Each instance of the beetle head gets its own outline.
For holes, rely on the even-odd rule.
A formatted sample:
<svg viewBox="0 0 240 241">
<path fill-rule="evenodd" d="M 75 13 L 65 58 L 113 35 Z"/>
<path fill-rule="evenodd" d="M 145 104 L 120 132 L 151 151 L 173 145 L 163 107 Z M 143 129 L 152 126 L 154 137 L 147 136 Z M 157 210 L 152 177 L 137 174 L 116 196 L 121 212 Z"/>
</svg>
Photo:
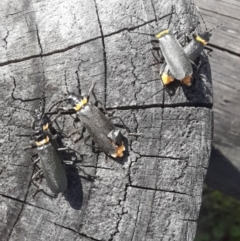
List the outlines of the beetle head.
<svg viewBox="0 0 240 241">
<path fill-rule="evenodd" d="M 70 104 L 74 107 L 75 106 L 81 101 L 82 97 L 78 98 L 80 97 L 78 96 L 74 93 L 70 93 L 67 99 Z"/>
<path fill-rule="evenodd" d="M 207 42 L 209 42 L 210 38 L 212 35 L 213 34 L 209 31 L 205 31 L 207 32 L 204 32 L 198 35 Z"/>
</svg>

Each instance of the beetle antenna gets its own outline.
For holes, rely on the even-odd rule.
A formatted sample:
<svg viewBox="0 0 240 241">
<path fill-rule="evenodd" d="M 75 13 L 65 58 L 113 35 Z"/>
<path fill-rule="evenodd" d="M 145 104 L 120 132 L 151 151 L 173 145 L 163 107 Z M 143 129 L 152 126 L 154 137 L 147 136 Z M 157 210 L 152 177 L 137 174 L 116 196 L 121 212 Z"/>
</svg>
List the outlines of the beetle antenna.
<svg viewBox="0 0 240 241">
<path fill-rule="evenodd" d="M 207 26 L 205 20 L 204 20 L 200 10 L 198 6 L 196 6 L 197 12 L 198 12 L 200 17 L 201 17 L 203 24 L 204 22 L 205 29 L 207 32 Z"/>
<path fill-rule="evenodd" d="M 217 25 L 208 32 L 211 32 L 215 30 L 215 29 L 223 25 L 223 23 Z"/>
</svg>

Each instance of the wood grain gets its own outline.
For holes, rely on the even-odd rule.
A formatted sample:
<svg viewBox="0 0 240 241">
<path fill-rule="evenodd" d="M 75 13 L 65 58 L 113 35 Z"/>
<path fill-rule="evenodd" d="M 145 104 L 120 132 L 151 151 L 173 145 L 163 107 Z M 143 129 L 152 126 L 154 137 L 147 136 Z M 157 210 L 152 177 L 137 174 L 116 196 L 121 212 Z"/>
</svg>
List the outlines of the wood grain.
<svg viewBox="0 0 240 241">
<path fill-rule="evenodd" d="M 160 26 L 170 27 L 180 31 L 190 32 L 192 28 L 197 27 L 197 21 L 193 21 L 192 14 L 196 11 L 191 1 L 172 1 L 176 8 L 176 14 L 171 14 L 173 4 L 168 1 L 125 1 L 126 6 L 120 1 L 64 1 L 60 0 L 48 1 L 24 1 L 19 3 L 2 1 L 0 14 L 1 24 L 1 41 L 0 78 L 2 91 L 0 93 L 1 149 L 0 178 L 1 224 L 1 240 L 163 240 L 190 241 L 194 240 L 198 215 L 201 203 L 202 187 L 210 155 L 213 123 L 212 114 L 212 90 L 210 68 L 207 63 L 194 74 L 192 87 L 185 87 L 176 82 L 169 88 L 175 92 L 171 95 L 162 87 L 156 67 L 152 67 L 156 61 L 152 55 L 150 38 L 135 32 L 158 32 Z M 82 156 L 74 152 L 65 156 L 81 160 L 80 166 L 89 173 L 98 176 L 93 182 L 74 166 L 67 165 L 68 190 L 54 198 L 39 192 L 33 200 L 32 195 L 36 189 L 31 182 L 33 171 L 31 160 L 34 150 L 23 151 L 28 144 L 31 131 L 31 111 L 39 107 L 39 101 L 24 102 L 11 99 L 13 91 L 15 97 L 27 100 L 45 95 L 47 107 L 60 100 L 69 90 L 77 93 L 78 85 L 82 90 L 82 94 L 87 94 L 93 80 L 97 82 L 91 101 L 94 102 L 96 97 L 116 116 L 120 116 L 132 132 L 143 133 L 140 137 L 129 136 L 123 129 L 127 149 L 123 160 L 113 160 L 109 158 L 106 163 L 104 153 L 96 153 L 81 140 L 75 143 L 74 139 L 79 135 L 62 139 L 62 143 L 80 152 Z M 64 134 L 76 129 L 82 130 L 82 125 L 69 116 L 64 115 L 57 121 Z M 50 193 L 43 178 L 42 185 L 45 191 Z M 202 54 L 199 61 L 207 61 L 206 55 Z M 147 22 L 151 22 L 151 28 Z"/>
</svg>

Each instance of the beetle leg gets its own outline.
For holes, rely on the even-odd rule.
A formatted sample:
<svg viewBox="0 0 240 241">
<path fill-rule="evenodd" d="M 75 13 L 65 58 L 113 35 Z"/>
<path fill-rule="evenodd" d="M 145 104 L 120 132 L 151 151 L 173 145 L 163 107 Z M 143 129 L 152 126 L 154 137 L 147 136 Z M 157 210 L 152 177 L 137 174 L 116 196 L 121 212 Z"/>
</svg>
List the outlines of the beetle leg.
<svg viewBox="0 0 240 241">
<path fill-rule="evenodd" d="M 57 151 L 62 151 L 70 149 L 67 147 L 61 147 L 63 148 L 58 148 Z"/>
<path fill-rule="evenodd" d="M 160 54 L 161 52 L 160 51 L 160 47 L 157 46 L 156 48 L 155 46 L 151 48 L 153 49 L 151 51 L 153 56 L 157 63 L 161 63 L 162 61 L 162 55 Z M 156 51 L 158 56 L 155 55 L 155 53 Z"/>
<path fill-rule="evenodd" d="M 95 146 L 87 143 L 87 142 L 90 138 L 90 136 L 86 136 L 88 137 L 84 138 L 84 144 L 90 147 L 95 148 L 97 147 Z"/>
<path fill-rule="evenodd" d="M 33 185 L 37 187 L 37 189 L 32 196 L 32 198 L 35 198 L 36 194 L 41 191 L 43 191 L 42 187 L 39 187 L 41 186 L 37 184 L 32 180 Z"/>
<path fill-rule="evenodd" d="M 108 156 L 105 152 L 104 155 L 105 156 L 104 159 L 107 164 L 108 161 Z"/>
<path fill-rule="evenodd" d="M 93 81 L 88 93 L 87 98 L 88 100 L 89 98 L 89 97 L 93 90 L 96 83 L 96 81 Z"/>
<path fill-rule="evenodd" d="M 32 149 L 37 147 L 37 146 L 34 141 L 31 145 L 24 147 L 25 152 L 27 149 Z"/>
<path fill-rule="evenodd" d="M 123 120 L 118 116 L 114 116 L 109 118 L 111 120 L 115 119 L 119 119 L 122 123 L 124 128 L 125 128 L 128 133 L 130 132 L 130 130 L 125 124 Z"/>
<path fill-rule="evenodd" d="M 57 110 L 59 113 L 59 110 L 61 114 L 66 114 L 60 111 L 71 112 L 72 112 L 72 114 L 76 113 L 76 110 L 73 108 L 62 107 L 58 107 Z"/>
<path fill-rule="evenodd" d="M 207 50 L 207 56 L 208 54 L 211 58 L 212 57 L 210 53 L 213 52 L 213 49 L 209 47 L 204 46 L 206 47 L 203 48 Z"/>
<path fill-rule="evenodd" d="M 36 179 L 38 175 L 43 171 L 41 169 L 39 170 L 33 175 L 32 180 Z"/>
<path fill-rule="evenodd" d="M 38 158 L 34 160 L 32 158 L 33 164 L 33 166 L 38 168 L 38 170 L 41 169 L 38 165 L 37 162 L 41 159 L 39 158 Z"/>
<path fill-rule="evenodd" d="M 181 45 L 181 46 L 185 47 L 183 46 L 186 46 L 187 38 L 186 34 L 182 33 L 180 33 L 176 38 Z M 178 32 L 175 33 L 178 34 Z"/>
<path fill-rule="evenodd" d="M 79 167 L 79 165 L 77 165 L 77 161 L 78 163 L 77 159 L 76 161 L 67 160 L 63 160 L 63 163 L 71 165 L 74 165 L 80 170 L 87 176 L 91 178 L 97 178 L 97 176 L 95 175 L 90 174 L 86 172 L 83 168 Z"/>
<path fill-rule="evenodd" d="M 94 105 L 97 106 L 97 108 L 101 110 L 104 114 L 107 114 L 108 112 L 105 107 L 102 103 L 101 101 L 97 100 Z M 101 107 L 98 107 L 98 103 L 99 105 L 100 103 Z"/>
<path fill-rule="evenodd" d="M 37 184 L 33 181 L 32 180 L 33 185 L 37 187 L 37 189 L 33 195 L 32 196 L 34 199 L 35 197 L 38 192 L 42 192 L 46 195 L 52 198 L 56 198 L 57 194 L 51 195 L 44 190 L 42 186 L 43 185 Z"/>
<path fill-rule="evenodd" d="M 93 148 L 94 153 L 96 153 L 95 148 L 98 149 L 100 148 L 94 145 L 88 144 L 87 142 L 90 138 L 90 136 L 86 136 L 88 137 L 84 138 L 84 144 L 88 146 Z"/>
<path fill-rule="evenodd" d="M 77 129 L 72 131 L 67 135 L 64 137 L 69 138 L 73 135 L 77 133 L 79 134 L 79 137 L 73 141 L 75 142 L 75 143 L 83 137 L 83 131 L 80 131 Z"/>
<path fill-rule="evenodd" d="M 76 166 L 80 171 L 81 169 L 81 173 L 82 172 L 89 177 L 93 179 L 98 177 L 95 175 L 93 175 L 88 173 L 82 168 L 77 165 Z"/>
<path fill-rule="evenodd" d="M 110 120 L 113 119 L 119 119 L 122 123 L 124 128 L 127 132 L 129 136 L 140 136 L 143 134 L 141 133 L 132 133 L 129 128 L 125 125 L 124 121 L 118 116 L 114 116 L 109 118 Z"/>
</svg>

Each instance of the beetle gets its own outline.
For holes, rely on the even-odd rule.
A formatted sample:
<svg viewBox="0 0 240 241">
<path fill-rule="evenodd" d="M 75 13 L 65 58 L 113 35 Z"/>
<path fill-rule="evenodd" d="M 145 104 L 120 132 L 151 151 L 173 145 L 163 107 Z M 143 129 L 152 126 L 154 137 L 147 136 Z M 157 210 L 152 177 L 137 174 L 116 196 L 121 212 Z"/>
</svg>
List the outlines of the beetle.
<svg viewBox="0 0 240 241">
<path fill-rule="evenodd" d="M 31 125 L 34 133 L 31 136 L 35 139 L 33 144 L 24 148 L 26 150 L 30 148 L 37 148 L 37 154 L 33 155 L 32 160 L 36 156 L 38 157 L 33 161 L 33 165 L 38 167 L 38 171 L 34 174 L 32 178 L 32 182 L 38 189 L 33 195 L 33 197 L 42 189 L 35 181 L 42 173 L 45 178 L 48 186 L 53 193 L 56 194 L 66 191 L 68 183 L 63 162 L 70 162 L 68 161 L 64 161 L 62 155 L 60 151 L 69 149 L 69 147 L 65 147 L 61 148 L 60 147 L 57 141 L 57 137 L 56 130 L 52 127 L 52 123 L 61 115 L 60 111 L 52 120 L 46 115 L 44 105 L 45 107 L 45 97 L 24 100 L 20 98 L 16 98 L 14 95 L 16 84 L 14 77 L 14 87 L 12 93 L 12 100 L 21 100 L 19 101 L 24 102 L 41 99 L 41 103 L 38 110 L 33 111 L 27 110 L 34 113 L 34 119 Z M 88 174 L 82 169 L 80 168 L 87 176 L 95 177 Z M 36 164 L 40 160 L 40 167 Z M 74 163 L 74 161 L 71 162 Z"/>
<path fill-rule="evenodd" d="M 193 71 L 192 65 L 190 60 L 182 47 L 176 38 L 174 34 L 173 35 L 169 29 L 165 29 L 156 34 L 156 35 L 141 33 L 139 34 L 142 34 L 150 36 L 155 36 L 158 40 L 159 46 L 157 49 L 160 47 L 162 53 L 165 60 L 165 63 L 163 63 L 160 69 L 159 73 L 164 86 L 167 85 L 172 82 L 176 79 L 180 81 L 182 83 L 188 86 L 191 86 L 191 82 Z M 152 40 L 153 43 L 157 40 Z"/>
<path fill-rule="evenodd" d="M 189 44 L 184 47 L 184 50 L 188 57 L 191 61 L 195 61 L 196 59 L 200 54 L 208 43 L 212 34 L 213 33 L 211 32 L 223 24 L 220 24 L 208 31 L 207 29 L 203 32 L 199 34 L 192 33 L 192 39 Z"/>
<path fill-rule="evenodd" d="M 45 132 L 40 128 L 35 129 L 34 137 L 37 148 L 38 159 L 40 160 L 41 166 L 41 171 L 42 171 L 45 178 L 48 186 L 53 193 L 56 194 L 63 192 L 67 189 L 67 179 L 65 171 L 62 163 L 62 159 L 58 151 L 51 142 L 52 138 Z M 33 178 L 34 181 L 34 179 L 37 175 L 36 174 Z"/>
<path fill-rule="evenodd" d="M 189 44 L 184 47 L 184 50 L 185 52 L 188 56 L 191 61 L 195 61 L 196 59 L 200 54 L 208 43 L 212 35 L 212 31 L 219 27 L 223 25 L 223 23 L 221 23 L 217 25 L 213 28 L 209 30 L 208 29 L 201 13 L 201 12 L 197 6 L 196 7 L 196 8 L 203 22 L 205 27 L 205 31 L 199 34 L 195 33 L 192 34 L 192 39 Z"/>
<path fill-rule="evenodd" d="M 60 115 L 60 113 L 51 121 L 45 113 L 43 107 L 41 111 L 35 111 L 35 117 L 32 123 L 32 128 L 34 132 L 33 137 L 35 142 L 31 146 L 25 147 L 25 150 L 31 148 L 37 148 L 37 154 L 32 156 L 37 156 L 36 161 L 35 159 L 33 163 L 35 166 L 39 160 L 40 162 L 40 167 L 38 171 L 33 175 L 32 180 L 33 184 L 39 189 L 33 194 L 33 198 L 42 188 L 33 181 L 42 173 L 46 181 L 48 186 L 53 193 L 56 194 L 63 192 L 67 189 L 68 182 L 63 164 L 63 159 L 60 151 L 68 149 L 69 148 L 60 148 L 57 139 L 57 135 L 54 128 L 53 129 L 52 124 Z"/>
<path fill-rule="evenodd" d="M 166 65 L 163 65 L 160 71 L 160 74 L 164 85 L 166 85 L 173 81 L 175 79 L 179 80 L 184 84 L 190 86 L 191 84 L 191 80 L 193 71 L 191 63 L 188 57 L 174 35 L 167 29 L 165 29 L 157 34 L 156 37 L 158 39 L 160 48 L 166 62 Z"/>
<path fill-rule="evenodd" d="M 165 60 L 165 64 L 162 65 L 160 69 L 160 74 L 163 84 L 166 85 L 170 83 L 176 79 L 186 85 L 190 86 L 193 72 L 193 69 L 190 61 L 180 44 L 173 33 L 168 29 L 163 29 L 155 35 L 157 39 L 163 56 Z M 171 13 L 163 17 L 163 18 L 169 15 L 172 16 L 175 8 L 172 4 L 172 9 Z M 145 35 L 154 36 L 153 34 L 149 34 L 143 33 Z M 143 22 L 145 20 L 139 19 Z M 153 27 L 149 23 L 149 26 Z M 171 20 L 171 16 L 169 20 Z M 176 14 L 176 9 L 175 12 Z"/>
<path fill-rule="evenodd" d="M 163 85 L 167 85 L 172 82 L 176 79 L 181 81 L 184 85 L 191 86 L 193 70 L 191 63 L 193 63 L 203 50 L 209 41 L 212 34 L 211 32 L 218 27 L 223 24 L 220 24 L 210 30 L 207 30 L 207 26 L 205 31 L 199 34 L 192 34 L 192 40 L 183 48 L 178 41 L 175 36 L 171 33 L 169 29 L 164 29 L 157 34 L 155 36 L 158 40 L 159 46 L 163 55 L 165 62 L 161 67 L 159 72 Z M 199 10 L 198 11 L 203 21 L 205 26 L 206 26 L 205 22 Z M 145 34 L 146 35 L 154 36 L 152 34 Z M 139 18 L 141 21 L 145 21 Z M 153 27 L 149 23 L 149 26 Z M 151 40 L 154 42 L 156 40 Z"/>
<path fill-rule="evenodd" d="M 87 130 L 90 136 L 94 141 L 98 148 L 102 150 L 105 154 L 110 156 L 114 158 L 120 158 L 124 156 L 125 147 L 121 131 L 116 129 L 112 122 L 94 105 L 89 102 L 90 94 L 94 87 L 95 83 L 93 82 L 91 87 L 87 96 L 78 96 L 74 93 L 70 93 L 67 99 L 70 103 L 72 107 L 71 109 L 63 108 L 58 108 L 64 110 L 71 111 L 75 112 Z M 120 119 L 123 124 L 124 124 L 120 117 L 113 117 Z M 123 126 L 127 129 L 125 125 Z"/>
<path fill-rule="evenodd" d="M 32 127 L 34 131 L 34 135 L 35 143 L 31 146 L 24 149 L 37 147 L 37 154 L 38 158 L 34 162 L 35 165 L 39 160 L 41 167 L 38 172 L 34 175 L 32 179 L 34 184 L 38 189 L 33 196 L 35 196 L 38 191 L 43 190 L 33 181 L 41 172 L 46 180 L 47 184 L 52 192 L 55 194 L 66 191 L 68 184 L 64 166 L 63 167 L 63 163 L 70 163 L 74 164 L 76 161 L 71 161 L 63 160 L 63 157 L 61 151 L 70 149 L 72 148 L 66 147 L 60 148 L 57 139 L 58 135 L 53 133 L 57 132 L 52 126 L 53 121 L 54 121 L 60 116 L 61 112 L 57 112 L 59 113 L 51 120 L 50 120 L 45 113 L 37 113 L 34 121 Z M 85 175 L 92 178 L 96 178 L 96 176 L 88 174 L 81 167 L 77 166 Z"/>
<path fill-rule="evenodd" d="M 187 57 L 191 63 L 195 63 L 194 62 L 201 53 L 205 47 L 208 43 L 212 34 L 211 32 L 218 27 L 222 25 L 223 24 L 220 24 L 208 31 L 207 29 L 203 32 L 198 35 L 194 33 L 192 35 L 192 39 L 183 49 Z M 174 81 L 174 74 L 172 74 L 171 66 L 167 63 L 163 64 L 160 70 L 160 75 L 164 85 L 166 85 Z M 190 87 L 191 83 L 190 79 L 184 79 L 186 80 L 182 81 L 182 82 Z"/>
<path fill-rule="evenodd" d="M 219 27 L 219 26 L 223 25 L 222 23 L 216 26 L 210 30 L 208 30 L 206 24 L 198 7 L 196 7 L 199 14 L 205 26 L 205 31 L 199 34 L 193 33 L 192 36 L 192 40 L 183 48 L 190 62 L 194 64 L 194 62 L 201 53 L 208 43 L 212 35 L 212 31 Z M 171 72 L 171 66 L 169 66 L 167 62 L 160 70 L 160 75 L 162 79 L 164 85 L 171 83 L 174 79 L 173 76 L 174 76 Z M 187 85 L 191 85 L 191 81 L 185 81 Z"/>
</svg>

